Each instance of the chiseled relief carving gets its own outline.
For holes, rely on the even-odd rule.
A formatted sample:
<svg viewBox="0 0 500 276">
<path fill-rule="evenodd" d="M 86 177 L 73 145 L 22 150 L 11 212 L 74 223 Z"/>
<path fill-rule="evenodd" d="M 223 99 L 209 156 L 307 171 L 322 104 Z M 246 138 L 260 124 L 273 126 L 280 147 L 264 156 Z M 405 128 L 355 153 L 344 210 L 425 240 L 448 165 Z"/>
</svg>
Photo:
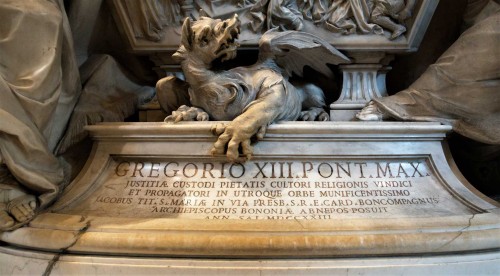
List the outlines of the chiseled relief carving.
<svg viewBox="0 0 500 276">
<path fill-rule="evenodd" d="M 310 21 L 335 33 L 350 34 L 360 33 L 364 34 L 369 33 L 383 34 L 383 28 L 391 32 L 390 40 L 396 39 L 405 32 L 404 21 L 411 17 L 416 0 L 335 0 L 331 1 L 325 0 L 301 0 L 297 1 L 289 0 L 263 0 L 257 2 L 251 9 L 251 14 L 255 20 L 252 29 L 257 32 L 257 26 L 263 22 L 267 22 L 267 29 L 278 27 L 284 30 L 302 30 L 304 20 Z"/>
<path fill-rule="evenodd" d="M 319 28 L 346 35 L 359 34 L 369 34 L 373 33 L 383 35 L 385 30 L 390 33 L 389 39 L 394 40 L 406 32 L 405 21 L 411 17 L 417 0 L 228 0 L 218 1 L 196 0 L 146 0 L 142 1 L 128 0 L 123 0 L 123 4 L 132 26 L 136 38 L 142 38 L 152 41 L 161 41 L 165 27 L 180 27 L 184 17 L 191 17 L 194 21 L 202 16 L 225 19 L 235 14 L 239 15 L 242 22 L 242 30 L 260 34 L 270 29 L 277 28 L 282 31 L 289 30 L 303 30 L 306 23 Z"/>
<path fill-rule="evenodd" d="M 191 0 L 186 1 L 180 0 L 173 1 L 169 0 L 145 0 L 141 1 L 131 0 L 122 0 L 128 17 L 130 21 L 136 38 L 142 38 L 153 41 L 160 41 L 163 37 L 163 30 L 165 26 L 177 26 L 181 22 L 184 17 L 191 16 L 193 8 Z"/>
<path fill-rule="evenodd" d="M 142 159 L 119 158 L 110 161 L 103 179 L 103 185 L 91 196 L 85 199 L 82 204 L 69 212 L 74 214 L 126 216 L 149 218 L 229 219 L 252 220 L 258 219 L 277 220 L 321 220 L 347 218 L 387 218 L 416 216 L 421 217 L 432 215 L 455 215 L 471 211 L 453 199 L 453 196 L 440 187 L 436 174 L 425 159 L 395 159 L 391 160 L 379 159 L 367 159 L 359 162 L 347 159 L 331 159 L 277 160 L 271 159 L 250 161 L 243 163 L 232 163 L 207 159 L 203 160 L 183 159 L 152 160 Z"/>
</svg>

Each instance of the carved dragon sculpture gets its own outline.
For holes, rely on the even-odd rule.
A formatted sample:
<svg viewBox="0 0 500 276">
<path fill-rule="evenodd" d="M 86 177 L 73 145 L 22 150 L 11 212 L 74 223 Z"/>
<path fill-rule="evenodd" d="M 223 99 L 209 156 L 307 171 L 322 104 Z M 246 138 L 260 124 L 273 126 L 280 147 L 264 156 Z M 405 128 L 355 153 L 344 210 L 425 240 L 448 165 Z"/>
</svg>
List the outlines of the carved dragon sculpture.
<svg viewBox="0 0 500 276">
<path fill-rule="evenodd" d="M 324 96 L 322 90 L 312 84 L 301 87 L 295 87 L 287 80 L 293 73 L 302 77 L 304 66 L 308 65 L 317 71 L 328 76 L 333 75 L 327 64 L 350 63 L 349 59 L 330 45 L 314 35 L 295 31 L 280 32 L 273 30 L 266 32 L 260 40 L 258 61 L 254 65 L 234 68 L 226 71 L 212 71 L 212 62 L 217 59 L 224 61 L 235 58 L 239 44 L 236 41 L 240 32 L 240 22 L 236 14 L 231 19 L 223 20 L 203 17 L 193 22 L 187 17 L 182 25 L 181 45 L 173 56 L 181 64 L 185 77 L 185 81 L 172 76 L 159 80 L 156 86 L 159 101 L 163 109 L 172 114 L 165 119 L 166 122 L 172 122 L 196 120 L 203 121 L 210 119 L 221 121 L 232 121 L 227 124 L 216 124 L 212 130 L 219 137 L 212 148 L 212 155 L 226 154 L 229 160 L 234 161 L 239 157 L 239 148 L 248 159 L 252 154 L 251 139 L 255 134 L 259 140 L 264 136 L 267 128 L 271 123 L 284 120 L 329 120 L 328 114 L 324 110 Z"/>
</svg>

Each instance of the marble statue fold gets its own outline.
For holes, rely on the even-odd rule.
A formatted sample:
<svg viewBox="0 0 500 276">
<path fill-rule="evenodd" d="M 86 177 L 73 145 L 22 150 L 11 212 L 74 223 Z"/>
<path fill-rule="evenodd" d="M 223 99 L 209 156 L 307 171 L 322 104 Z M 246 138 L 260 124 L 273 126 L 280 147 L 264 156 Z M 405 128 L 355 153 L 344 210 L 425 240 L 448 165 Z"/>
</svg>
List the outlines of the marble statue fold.
<svg viewBox="0 0 500 276">
<path fill-rule="evenodd" d="M 61 165 L 52 153 L 64 131 L 72 110 L 81 91 L 81 87 L 77 64 L 73 52 L 72 37 L 62 1 L 2 1 L 0 8 L 0 17 L 3 21 L 0 25 L 0 119 L 0 145 L 1 159 L 16 178 L 31 190 L 40 194 L 39 199 L 41 206 L 46 205 L 57 196 L 58 186 L 63 180 L 64 174 Z"/>
<path fill-rule="evenodd" d="M 71 166 L 56 156 L 84 138 L 87 133 L 82 129 L 85 125 L 105 121 L 121 121 L 134 113 L 141 98 L 153 96 L 153 88 L 137 84 L 117 63 L 112 57 L 103 55 L 91 57 L 79 68 L 74 49 L 72 33 L 63 0 L 40 1 L 32 0 L 20 1 L 6 0 L 0 2 L 0 119 L 0 230 L 11 230 L 21 226 L 33 218 L 37 208 L 43 209 L 56 198 L 61 188 L 69 182 Z M 81 51 L 80 63 L 84 62 L 86 51 Z M 88 42 L 92 29 L 84 32 Z"/>
<path fill-rule="evenodd" d="M 469 138 L 488 144 L 500 144 L 500 81 L 500 28 L 500 11 L 497 12 L 465 31 L 455 43 L 432 65 L 426 70 L 422 76 L 407 89 L 389 97 L 375 99 L 381 110 L 400 120 L 427 121 L 436 121 L 453 126 L 454 131 Z"/>
</svg>

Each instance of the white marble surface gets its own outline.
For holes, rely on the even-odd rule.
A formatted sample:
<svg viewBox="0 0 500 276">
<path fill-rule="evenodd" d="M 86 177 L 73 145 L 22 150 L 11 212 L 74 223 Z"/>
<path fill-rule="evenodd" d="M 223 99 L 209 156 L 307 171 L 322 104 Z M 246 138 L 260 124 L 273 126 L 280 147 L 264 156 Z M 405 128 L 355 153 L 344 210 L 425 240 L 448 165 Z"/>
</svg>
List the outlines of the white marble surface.
<svg viewBox="0 0 500 276">
<path fill-rule="evenodd" d="M 455 169 L 443 143 L 448 127 L 433 123 L 284 123 L 271 126 L 264 140 L 255 145 L 254 158 L 246 163 L 244 175 L 241 166 L 233 168 L 233 177 L 248 178 L 263 184 L 263 188 L 238 188 L 239 184 L 219 178 L 221 173 L 231 176 L 230 164 L 225 170 L 217 169 L 225 156 L 210 157 L 210 150 L 215 138 L 210 132 L 212 122 L 170 125 L 150 123 L 103 124 L 89 129 L 96 142 L 88 164 L 49 212 L 41 214 L 27 226 L 12 232 L 1 233 L 0 274 L 92 275 L 105 274 L 235 275 L 256 275 L 311 274 L 315 275 L 386 274 L 420 275 L 425 274 L 498 274 L 500 239 L 499 207 L 471 187 Z M 251 205 L 266 199 L 258 195 L 246 196 L 236 195 L 234 191 L 281 191 L 281 198 L 262 209 L 270 210 L 291 208 L 292 212 L 313 209 L 316 201 L 332 199 L 338 205 L 352 199 L 353 205 L 341 208 L 359 208 L 360 197 L 342 198 L 342 192 L 360 193 L 383 189 L 408 191 L 410 196 L 398 196 L 402 199 L 437 197 L 437 202 L 407 206 L 393 206 L 384 213 L 369 214 L 349 213 L 307 219 L 298 217 L 243 219 L 206 218 L 195 214 L 155 214 L 150 211 L 151 206 L 137 200 L 144 197 L 147 189 L 136 192 L 134 187 L 126 188 L 122 177 L 131 178 L 134 173 L 142 178 L 164 178 L 172 186 L 191 178 L 199 180 L 213 178 L 205 188 L 174 188 L 184 192 L 197 190 L 211 194 L 205 198 L 210 206 L 219 201 L 217 191 L 227 191 L 227 208 L 236 208 L 237 212 L 254 207 L 243 205 L 242 200 L 248 200 Z M 275 179 L 288 177 L 288 166 L 285 161 L 292 162 L 292 178 L 298 182 L 310 182 L 311 188 L 272 188 L 273 162 Z M 383 171 L 386 179 L 404 187 L 376 187 L 375 176 Z M 105 203 L 112 197 L 121 198 L 130 197 L 135 201 L 128 210 L 123 203 Z M 307 206 L 275 206 L 279 200 L 291 205 L 291 200 L 304 200 Z M 340 191 L 341 195 L 321 198 L 310 193 Z M 377 167 L 377 161 L 393 164 L 392 175 L 385 166 Z M 206 168 L 203 179 L 203 162 L 214 162 L 214 169 Z M 166 170 L 160 169 L 169 160 L 179 162 Z M 350 177 L 347 162 L 367 163 L 350 167 Z M 361 182 L 350 189 L 344 182 Z M 165 199 L 162 195 L 148 198 L 154 201 Z M 150 163 L 135 167 L 139 160 Z M 285 162 L 282 176 L 279 164 Z M 105 194 L 108 199 L 95 202 Z M 318 179 L 326 177 L 324 186 Z M 169 191 L 158 187 L 154 191 Z M 121 165 L 115 160 L 128 161 Z M 197 210 L 202 206 L 188 206 Z M 339 176 L 345 180 L 335 180 Z"/>
<path fill-rule="evenodd" d="M 270 126 L 265 139 L 254 146 L 254 158 L 242 165 L 228 163 L 222 168 L 225 156 L 211 156 L 210 151 L 215 138 L 210 132 L 212 122 L 169 124 L 158 123 L 135 123 L 105 124 L 91 127 L 90 132 L 96 143 L 87 165 L 49 212 L 40 215 L 28 226 L 12 232 L 0 233 L 0 239 L 12 245 L 48 250 L 92 254 L 122 254 L 138 256 L 171 256 L 184 257 L 201 256 L 215 258 L 228 256 L 242 258 L 269 257 L 295 258 L 361 256 L 378 257 L 388 255 L 412 254 L 417 255 L 463 253 L 500 249 L 500 224 L 498 207 L 474 189 L 457 173 L 443 146 L 443 139 L 450 128 L 436 123 L 283 123 Z M 275 179 L 286 179 L 291 175 L 294 182 L 305 182 L 302 188 L 273 188 L 273 161 Z M 374 206 L 378 213 L 360 213 L 361 199 L 382 199 Z M 209 217 L 191 211 L 229 208 L 231 212 Z M 133 175 L 141 181 L 153 181 L 157 187 L 130 187 Z M 362 196 L 376 190 L 399 192 L 398 196 L 384 195 Z M 248 210 L 279 211 L 285 214 L 266 214 L 258 218 Z M 208 187 L 178 187 L 189 179 Z M 162 200 L 189 211 L 170 212 Z M 259 187 L 239 187 L 244 177 L 246 182 L 255 181 Z M 175 190 L 182 194 L 170 196 L 151 194 Z M 377 181 L 393 184 L 400 187 L 377 187 Z M 315 214 L 318 209 L 324 211 L 334 209 L 336 214 Z M 384 206 L 392 199 L 398 199 L 398 206 Z M 266 192 L 280 194 L 271 199 L 265 196 Z M 158 187 L 164 182 L 168 187 Z M 333 190 L 339 194 L 328 195 Z M 284 162 L 282 171 L 279 162 Z M 160 206 L 160 212 L 153 211 Z"/>
<path fill-rule="evenodd" d="M 148 257 L 136 258 L 128 256 L 117 257 L 107 256 L 60 255 L 48 253 L 38 253 L 22 250 L 0 247 L 0 275 L 147 275 L 292 275 L 498 275 L 500 271 L 500 252 L 487 252 L 471 254 L 443 255 L 436 256 L 360 258 L 349 258 L 290 260 L 282 259 L 277 260 L 261 259 L 235 259 L 231 260 L 217 259 L 155 258 Z"/>
<path fill-rule="evenodd" d="M 229 163 L 225 160 L 210 158 L 201 159 L 168 157 L 142 158 L 129 157 L 110 160 L 96 190 L 85 199 L 80 200 L 78 204 L 60 211 L 65 214 L 139 218 L 210 219 L 268 220 L 334 220 L 351 218 L 393 218 L 434 217 L 458 215 L 471 215 L 477 212 L 460 202 L 441 183 L 428 158 L 376 158 L 372 159 L 340 158 L 324 158 L 278 159 L 256 158 L 244 163 Z"/>
</svg>

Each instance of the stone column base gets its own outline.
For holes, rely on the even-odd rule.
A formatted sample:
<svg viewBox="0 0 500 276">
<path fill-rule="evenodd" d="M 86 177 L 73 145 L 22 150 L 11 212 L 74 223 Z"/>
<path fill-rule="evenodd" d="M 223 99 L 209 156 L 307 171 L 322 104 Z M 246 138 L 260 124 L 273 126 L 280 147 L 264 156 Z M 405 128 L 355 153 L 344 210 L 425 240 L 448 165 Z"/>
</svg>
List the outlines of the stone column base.
<svg viewBox="0 0 500 276">
<path fill-rule="evenodd" d="M 330 105 L 330 113 L 332 121 L 355 121 L 355 115 L 370 101 L 374 98 L 384 97 L 388 95 L 386 89 L 385 77 L 390 68 L 390 67 L 379 64 L 352 64 L 348 65 L 343 65 L 339 66 L 343 73 L 343 82 L 341 94 L 338 100 Z"/>
</svg>

